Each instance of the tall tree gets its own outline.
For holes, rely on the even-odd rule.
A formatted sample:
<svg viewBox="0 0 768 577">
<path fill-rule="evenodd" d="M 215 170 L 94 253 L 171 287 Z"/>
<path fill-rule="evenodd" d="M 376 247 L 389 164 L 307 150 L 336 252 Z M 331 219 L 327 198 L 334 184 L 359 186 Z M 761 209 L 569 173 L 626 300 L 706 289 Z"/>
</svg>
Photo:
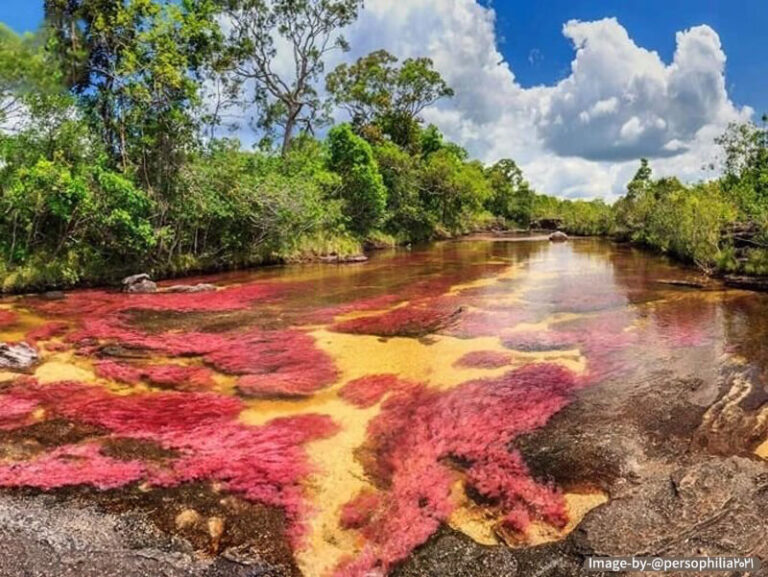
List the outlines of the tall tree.
<svg viewBox="0 0 768 577">
<path fill-rule="evenodd" d="M 227 25 L 231 28 L 228 40 L 233 76 L 244 83 L 252 83 L 254 91 L 252 102 L 258 106 L 259 126 L 270 132 L 276 127 L 282 127 L 282 152 L 286 153 L 297 128 L 303 128 L 311 132 L 315 123 L 322 120 L 324 109 L 323 102 L 315 85 L 324 71 L 324 60 L 328 53 L 337 50 L 348 50 L 348 45 L 339 30 L 355 20 L 363 0 L 224 0 Z M 276 61 L 278 57 L 278 45 L 289 46 L 292 70 L 287 73 L 280 69 Z"/>
<path fill-rule="evenodd" d="M 634 176 L 627 186 L 627 198 L 630 202 L 636 200 L 643 192 L 647 191 L 651 184 L 652 170 L 647 159 L 643 157 L 640 162 L 641 164 Z"/>
<path fill-rule="evenodd" d="M 179 157 L 195 138 L 196 107 L 200 104 L 199 74 L 218 44 L 218 26 L 215 20 L 216 0 L 45 0 L 46 19 L 51 32 L 51 51 L 59 57 L 70 88 L 79 98 L 93 125 L 97 128 L 114 165 L 123 169 L 136 168 L 148 187 L 167 191 L 179 162 Z"/>
<path fill-rule="evenodd" d="M 399 67 L 397 58 L 385 50 L 379 50 L 361 58 L 352 65 L 341 64 L 326 78 L 326 86 L 335 103 L 350 114 L 353 124 L 361 132 L 368 126 L 375 125 L 400 146 L 409 146 L 417 132 L 415 128 L 420 121 L 419 117 L 423 110 L 443 98 L 453 96 L 453 92 L 428 58 L 408 58 Z"/>
<path fill-rule="evenodd" d="M 527 228 L 531 221 L 535 193 L 524 178 L 522 171 L 512 159 L 502 159 L 492 166 L 486 169 L 486 176 L 493 191 L 486 205 L 492 214 L 499 215 Z"/>
</svg>

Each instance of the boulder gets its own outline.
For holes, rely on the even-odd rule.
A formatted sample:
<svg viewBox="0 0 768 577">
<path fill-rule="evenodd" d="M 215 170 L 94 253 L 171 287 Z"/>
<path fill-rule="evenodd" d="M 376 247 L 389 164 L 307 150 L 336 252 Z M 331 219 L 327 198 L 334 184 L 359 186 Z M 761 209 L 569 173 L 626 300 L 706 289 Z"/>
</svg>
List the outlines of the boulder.
<svg viewBox="0 0 768 577">
<path fill-rule="evenodd" d="M 320 261 L 324 263 L 333 264 L 342 264 L 359 263 L 366 262 L 369 260 L 367 256 L 361 254 L 357 255 L 344 256 L 336 255 L 332 255 L 324 256 L 320 257 Z"/>
<path fill-rule="evenodd" d="M 176 285 L 162 289 L 162 292 L 169 293 L 191 293 L 214 292 L 218 289 L 215 285 L 203 283 L 192 285 Z"/>
<path fill-rule="evenodd" d="M 157 286 L 155 282 L 151 280 L 150 276 L 145 273 L 125 277 L 122 282 L 123 288 L 123 292 L 130 293 L 153 293 L 157 292 Z"/>
<path fill-rule="evenodd" d="M 557 231 L 553 233 L 548 237 L 551 242 L 564 242 L 568 241 L 568 235 L 560 231 Z"/>
<path fill-rule="evenodd" d="M 52 301 L 59 300 L 63 300 L 67 297 L 63 291 L 53 290 L 51 291 L 47 291 L 41 294 L 41 298 Z"/>
<path fill-rule="evenodd" d="M 25 342 L 14 344 L 0 343 L 0 368 L 14 370 L 25 370 L 35 365 L 39 360 L 39 356 L 37 350 Z"/>
</svg>

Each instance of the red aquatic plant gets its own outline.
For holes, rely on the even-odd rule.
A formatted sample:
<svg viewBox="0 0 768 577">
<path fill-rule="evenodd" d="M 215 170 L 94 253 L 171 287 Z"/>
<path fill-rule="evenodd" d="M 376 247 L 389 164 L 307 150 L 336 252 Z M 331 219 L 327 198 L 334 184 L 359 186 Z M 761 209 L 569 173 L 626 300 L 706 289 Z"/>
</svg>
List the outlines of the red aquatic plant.
<svg viewBox="0 0 768 577">
<path fill-rule="evenodd" d="M 6 310 L 0 310 L 0 328 L 6 328 L 14 324 L 18 321 L 18 315 L 14 311 Z"/>
<path fill-rule="evenodd" d="M 335 434 L 336 427 L 328 416 L 310 415 L 274 420 L 261 427 L 250 427 L 237 421 L 242 405 L 238 399 L 210 393 L 159 392 L 121 396 L 110 393 L 99 387 L 70 383 L 63 383 L 41 386 L 28 379 L 23 386 L 17 386 L 0 396 L 0 404 L 27 402 L 26 408 L 37 406 L 45 408 L 48 415 L 98 427 L 115 436 L 157 443 L 174 453 L 160 467 L 143 462 L 131 462 L 120 465 L 100 453 L 98 442 L 56 448 L 29 461 L 0 466 L 0 483 L 4 486 L 30 486 L 48 489 L 71 484 L 89 484 L 101 488 L 120 486 L 140 480 L 154 486 L 174 486 L 191 481 L 218 481 L 226 489 L 241 494 L 247 499 L 283 508 L 293 525 L 292 534 L 297 537 L 301 532 L 300 513 L 304 507 L 302 480 L 311 470 L 303 448 L 307 442 Z"/>
<path fill-rule="evenodd" d="M 373 512 L 369 511 L 371 499 L 361 497 L 350 504 L 344 515 L 355 524 L 364 522 L 360 529 L 367 542 L 359 555 L 338 567 L 338 576 L 361 576 L 378 567 L 383 573 L 426 540 L 451 513 L 453 506 L 450 495 L 453 484 L 461 475 L 477 495 L 498 507 L 510 529 L 522 530 L 530 518 L 542 519 L 560 527 L 566 522 L 564 503 L 558 490 L 532 480 L 520 455 L 508 449 L 509 442 L 518 435 L 544 425 L 550 417 L 568 403 L 572 393 L 581 383 L 566 369 L 555 365 L 535 364 L 507 373 L 500 378 L 474 380 L 447 392 L 434 391 L 422 386 L 392 395 L 383 403 L 381 413 L 369 425 L 364 458 L 367 472 L 384 493 Z"/>
<path fill-rule="evenodd" d="M 94 364 L 94 370 L 97 376 L 123 383 L 130 384 L 134 384 L 139 383 L 142 379 L 142 373 L 139 369 L 129 365 L 112 361 L 99 361 Z"/>
<path fill-rule="evenodd" d="M 375 335 L 385 337 L 418 337 L 434 333 L 454 322 L 460 313 L 462 309 L 439 307 L 434 302 L 421 305 L 410 305 L 392 310 L 382 314 L 366 316 L 343 321 L 334 325 L 333 330 L 344 333 Z"/>
<path fill-rule="evenodd" d="M 339 392 L 339 396 L 350 403 L 361 408 L 367 408 L 376 404 L 381 401 L 383 397 L 389 393 L 395 393 L 404 392 L 419 385 L 399 379 L 396 375 L 388 374 L 382 374 L 380 375 L 369 375 L 348 382 Z"/>
<path fill-rule="evenodd" d="M 3 399 L 0 403 L 0 430 L 13 429 L 26 424 L 29 420 L 32 414 L 38 407 L 38 403 L 33 399 L 29 399 L 8 397 Z"/>
<path fill-rule="evenodd" d="M 512 354 L 496 351 L 474 351 L 463 356 L 454 363 L 454 366 L 464 368 L 481 368 L 490 369 L 503 367 L 509 365 L 512 359 Z"/>
<path fill-rule="evenodd" d="M 497 336 L 521 323 L 530 322 L 536 319 L 531 313 L 521 309 L 510 309 L 506 308 L 498 310 L 472 310 L 461 314 L 453 324 L 446 329 L 441 331 L 441 333 L 464 339 L 468 339 L 485 336 Z"/>
<path fill-rule="evenodd" d="M 354 499 L 343 506 L 341 512 L 339 524 L 343 529 L 360 529 L 369 523 L 376 512 L 381 506 L 381 494 L 368 490 L 363 490 Z"/>
<path fill-rule="evenodd" d="M 204 367 L 168 364 L 131 365 L 112 361 L 100 361 L 94 364 L 95 371 L 98 376 L 129 384 L 137 384 L 144 381 L 156 386 L 190 391 L 210 389 L 214 384 L 211 372 Z"/>
<path fill-rule="evenodd" d="M 46 490 L 69 486 L 90 485 L 102 490 L 117 488 L 141 479 L 146 473 L 145 466 L 137 461 L 121 461 L 102 455 L 99 443 L 89 442 L 78 445 L 68 445 L 56 448 L 29 461 L 19 462 L 6 466 L 0 466 L 0 486 L 5 487 L 31 486 Z"/>
<path fill-rule="evenodd" d="M 28 332 L 27 333 L 25 339 L 28 343 L 35 344 L 39 341 L 46 341 L 56 337 L 63 336 L 69 329 L 69 324 L 65 322 L 48 322 Z"/>
<path fill-rule="evenodd" d="M 129 325 L 125 320 L 118 317 L 117 319 L 87 319 L 79 330 L 68 337 L 81 347 L 94 343 L 113 342 L 129 348 L 151 350 L 172 356 L 201 357 L 204 362 L 219 371 L 242 377 L 237 385 L 242 394 L 255 396 L 274 395 L 302 396 L 310 394 L 331 384 L 337 379 L 337 372 L 331 357 L 316 346 L 313 338 L 304 332 L 292 329 L 269 331 L 252 328 L 246 332 L 211 333 L 191 332 L 145 333 Z M 160 385 L 166 384 L 170 386 L 193 377 L 198 380 L 204 380 L 204 375 L 198 371 L 195 375 L 183 374 L 183 369 L 169 368 L 144 368 L 140 376 L 132 367 L 126 367 L 127 374 L 115 378 L 124 382 L 135 382 L 145 379 Z M 102 376 L 112 378 L 107 372 L 124 370 L 107 364 L 103 369 Z"/>
</svg>

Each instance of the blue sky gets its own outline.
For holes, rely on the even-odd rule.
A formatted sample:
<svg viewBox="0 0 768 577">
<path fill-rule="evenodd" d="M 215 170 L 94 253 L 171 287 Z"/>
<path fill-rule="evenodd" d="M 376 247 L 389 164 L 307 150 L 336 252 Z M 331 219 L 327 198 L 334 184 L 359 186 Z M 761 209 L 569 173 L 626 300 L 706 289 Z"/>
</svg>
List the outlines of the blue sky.
<svg viewBox="0 0 768 577">
<path fill-rule="evenodd" d="M 671 61 L 675 47 L 675 32 L 706 23 L 718 32 L 727 56 L 727 83 L 731 97 L 738 104 L 751 106 L 761 113 L 768 112 L 768 77 L 765 60 L 768 49 L 768 0 L 544 0 L 538 1 L 494 0 L 483 4 L 492 5 L 498 16 L 497 29 L 500 39 L 500 48 L 522 85 L 550 84 L 567 76 L 573 54 L 570 44 L 561 34 L 563 23 L 571 19 L 594 20 L 606 17 L 616 17 L 640 46 L 657 51 L 665 62 Z"/>
<path fill-rule="evenodd" d="M 718 32 L 728 58 L 726 77 L 730 96 L 738 104 L 751 106 L 759 113 L 768 112 L 768 75 L 765 67 L 768 27 L 768 0 L 544 0 L 540 1 L 498 0 L 482 0 L 481 4 L 493 7 L 497 14 L 497 31 L 500 50 L 513 69 L 519 82 L 526 87 L 542 84 L 551 84 L 567 76 L 573 53 L 571 45 L 561 32 L 563 24 L 570 19 L 592 20 L 613 16 L 617 17 L 638 44 L 658 52 L 667 63 L 674 53 L 676 32 L 699 24 L 708 24 Z M 35 31 L 42 18 L 42 2 L 35 0 L 3 0 L 0 4 L 0 20 L 18 31 Z"/>
<path fill-rule="evenodd" d="M 384 48 L 400 58 L 428 56 L 455 92 L 455 96 L 423 111 L 424 121 L 436 124 L 451 140 L 464 146 L 473 156 L 489 163 L 505 157 L 516 160 L 535 189 L 567 198 L 617 198 L 636 171 L 640 157 L 648 158 L 656 176 L 677 176 L 688 183 L 710 178 L 720 153 L 715 140 L 730 123 L 756 119 L 768 109 L 768 76 L 764 62 L 768 46 L 768 0 L 367 0 L 359 19 L 345 32 L 353 51 L 328 58 L 327 68 Z M 0 19 L 20 31 L 37 29 L 42 17 L 42 0 L 0 0 Z M 292 71 L 290 53 L 277 53 L 276 70 Z"/>
</svg>

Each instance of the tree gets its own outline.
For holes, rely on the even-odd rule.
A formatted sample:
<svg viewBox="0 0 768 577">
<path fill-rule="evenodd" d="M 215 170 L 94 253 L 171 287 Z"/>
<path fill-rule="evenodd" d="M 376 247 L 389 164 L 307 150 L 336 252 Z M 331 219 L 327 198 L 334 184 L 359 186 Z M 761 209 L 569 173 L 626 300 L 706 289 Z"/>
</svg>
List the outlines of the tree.
<svg viewBox="0 0 768 577">
<path fill-rule="evenodd" d="M 633 178 L 627 186 L 628 191 L 627 196 L 628 200 L 632 201 L 639 197 L 642 193 L 648 189 L 651 182 L 652 172 L 647 159 L 642 158 L 640 167 L 637 171 Z"/>
<path fill-rule="evenodd" d="M 226 14 L 231 31 L 227 41 L 232 73 L 238 81 L 254 83 L 253 102 L 259 106 L 259 126 L 269 133 L 277 126 L 282 127 L 282 153 L 286 154 L 296 128 L 301 127 L 311 132 L 315 123 L 322 120 L 324 107 L 315 85 L 324 70 L 324 57 L 333 50 L 348 50 L 348 45 L 339 31 L 356 19 L 363 0 L 224 0 Z M 275 61 L 278 56 L 277 45 L 283 42 L 290 46 L 293 69 L 291 74 L 285 74 L 276 68 Z"/>
<path fill-rule="evenodd" d="M 347 124 L 341 124 L 331 129 L 328 135 L 329 168 L 341 176 L 342 180 L 339 195 L 344 203 L 344 214 L 348 219 L 350 228 L 358 234 L 364 236 L 382 224 L 386 212 L 387 193 L 370 145 L 363 139 L 355 134 Z"/>
<path fill-rule="evenodd" d="M 438 71 L 433 68 L 433 62 L 427 58 L 408 58 L 398 67 L 398 59 L 386 51 L 380 50 L 361 58 L 352 65 L 342 64 L 326 77 L 326 86 L 335 103 L 350 114 L 353 124 L 359 130 L 370 125 L 376 125 L 397 144 L 404 147 L 409 146 L 418 134 L 419 117 L 423 110 L 443 98 L 453 96 L 454 92 L 447 84 Z"/>
<path fill-rule="evenodd" d="M 499 216 L 526 227 L 530 224 L 532 216 L 534 193 L 525 179 L 521 170 L 512 159 L 502 159 L 486 170 L 486 176 L 493 192 L 487 203 L 487 208 L 493 214 Z"/>
<path fill-rule="evenodd" d="M 197 110 L 200 104 L 198 75 L 207 64 L 218 45 L 218 26 L 214 19 L 216 1 L 208 0 L 45 0 L 46 21 L 51 32 L 50 50 L 59 58 L 69 87 L 78 97 L 84 111 L 100 135 L 113 166 L 126 170 L 137 167 L 146 187 L 168 192 L 180 165 L 180 158 L 197 139 Z"/>
<path fill-rule="evenodd" d="M 736 204 L 747 219 L 768 220 L 768 130 L 765 125 L 761 126 L 751 123 L 731 124 L 723 135 L 716 140 L 724 152 L 722 187 L 729 198 Z M 764 124 L 767 118 L 763 116 Z"/>
</svg>

